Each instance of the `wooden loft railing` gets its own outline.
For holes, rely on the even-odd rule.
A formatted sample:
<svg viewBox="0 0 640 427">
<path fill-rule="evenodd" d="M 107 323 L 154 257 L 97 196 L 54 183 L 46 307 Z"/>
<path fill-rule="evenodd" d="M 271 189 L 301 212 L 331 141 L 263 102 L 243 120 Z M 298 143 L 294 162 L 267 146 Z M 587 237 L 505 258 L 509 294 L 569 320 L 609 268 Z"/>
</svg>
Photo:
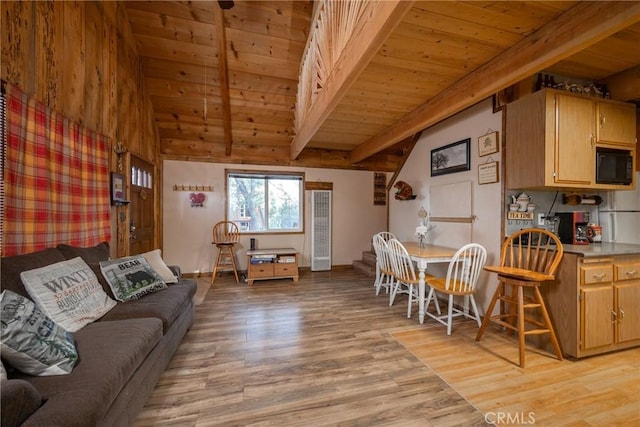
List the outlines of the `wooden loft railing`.
<svg viewBox="0 0 640 427">
<path fill-rule="evenodd" d="M 312 21 L 311 31 L 301 63 L 294 124 L 296 134 L 291 145 L 291 159 L 297 157 L 332 111 L 350 86 L 364 69 L 386 39 L 412 5 L 413 1 L 391 0 L 376 1 L 368 0 L 320 0 L 317 4 Z"/>
<path fill-rule="evenodd" d="M 315 99 L 325 86 L 328 76 L 335 66 L 348 41 L 352 35 L 366 8 L 372 8 L 374 3 L 363 0 L 357 1 L 323 1 L 319 2 L 314 14 L 313 23 L 301 65 L 297 99 L 297 105 L 295 121 L 296 130 L 301 128 L 308 112 Z"/>
</svg>

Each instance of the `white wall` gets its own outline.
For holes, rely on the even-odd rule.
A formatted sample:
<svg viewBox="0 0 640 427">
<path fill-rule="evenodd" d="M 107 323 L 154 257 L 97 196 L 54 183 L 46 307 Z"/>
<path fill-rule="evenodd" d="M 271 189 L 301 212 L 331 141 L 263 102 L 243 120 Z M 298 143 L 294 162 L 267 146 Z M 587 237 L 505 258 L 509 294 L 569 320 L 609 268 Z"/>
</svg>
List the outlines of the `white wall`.
<svg viewBox="0 0 640 427">
<path fill-rule="evenodd" d="M 429 213 L 439 201 L 429 200 L 430 187 L 467 181 L 471 181 L 471 207 L 475 220 L 471 226 L 460 224 L 436 223 L 436 227 L 428 243 L 446 246 L 458 247 L 462 245 L 459 235 L 454 236 L 451 226 L 461 230 L 468 228 L 468 240 L 481 244 L 487 249 L 488 255 L 487 264 L 498 264 L 501 242 L 501 199 L 503 176 L 498 183 L 478 185 L 478 165 L 487 162 L 490 157 L 495 161 L 501 161 L 501 151 L 487 156 L 479 157 L 477 138 L 491 131 L 499 131 L 499 140 L 502 140 L 502 113 L 493 114 L 491 99 L 487 99 L 443 122 L 424 131 L 397 179 L 409 183 L 417 196 L 415 200 L 407 201 L 398 201 L 393 198 L 393 191 L 390 197 L 389 229 L 401 240 L 416 241 L 415 230 L 419 220 L 417 213 L 422 205 Z M 430 162 L 431 150 L 471 137 L 471 169 L 467 171 L 434 177 L 430 177 Z M 483 314 L 497 285 L 494 275 L 483 272 L 478 287 L 476 299 Z M 440 201 L 441 203 L 462 204 L 461 194 L 449 194 L 450 200 Z M 437 273 L 442 272 L 442 266 L 431 271 Z"/>
<path fill-rule="evenodd" d="M 206 163 L 165 160 L 163 174 L 163 257 L 168 264 L 180 265 L 184 273 L 204 273 L 212 271 L 215 248 L 211 243 L 211 231 L 214 224 L 225 219 L 225 169 L 260 170 L 275 170 L 273 167 Z M 355 260 L 362 258 L 362 252 L 371 249 L 371 235 L 386 229 L 387 207 L 373 205 L 373 172 L 326 169 L 281 167 L 276 170 L 305 172 L 306 182 L 333 182 L 332 205 L 332 265 L 349 265 Z M 282 247 L 291 247 L 300 251 L 300 265 L 306 267 L 310 266 L 310 191 L 305 191 L 305 234 L 253 235 L 242 235 L 236 250 L 236 260 L 242 270 L 246 269 L 246 251 L 249 247 L 249 239 L 255 236 L 258 249 Z M 190 207 L 189 191 L 173 191 L 173 185 L 213 185 L 214 192 L 205 192 L 207 198 L 204 207 Z"/>
</svg>

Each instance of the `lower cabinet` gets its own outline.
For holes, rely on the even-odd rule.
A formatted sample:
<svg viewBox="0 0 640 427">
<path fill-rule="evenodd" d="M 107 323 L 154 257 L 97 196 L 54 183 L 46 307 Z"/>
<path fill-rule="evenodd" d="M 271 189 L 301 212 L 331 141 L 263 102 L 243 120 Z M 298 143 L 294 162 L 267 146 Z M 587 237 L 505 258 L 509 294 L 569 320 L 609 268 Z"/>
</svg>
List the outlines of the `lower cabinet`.
<svg viewBox="0 0 640 427">
<path fill-rule="evenodd" d="M 586 288 L 581 289 L 581 307 L 582 311 L 581 334 L 582 349 L 589 350 L 604 346 L 608 346 L 614 343 L 614 338 L 615 320 L 613 291 L 611 285 Z"/>
<path fill-rule="evenodd" d="M 298 270 L 298 253 L 295 249 L 289 248 L 281 248 L 279 249 L 253 250 L 247 252 L 248 276 L 248 284 L 252 285 L 255 280 L 259 280 L 289 278 L 293 279 L 294 283 L 298 282 L 299 275 Z"/>
<path fill-rule="evenodd" d="M 587 258 L 574 254 L 565 253 L 557 275 L 557 281 L 546 286 L 544 290 L 545 298 L 563 351 L 567 356 L 582 357 L 640 345 L 640 254 L 597 258 Z"/>
</svg>

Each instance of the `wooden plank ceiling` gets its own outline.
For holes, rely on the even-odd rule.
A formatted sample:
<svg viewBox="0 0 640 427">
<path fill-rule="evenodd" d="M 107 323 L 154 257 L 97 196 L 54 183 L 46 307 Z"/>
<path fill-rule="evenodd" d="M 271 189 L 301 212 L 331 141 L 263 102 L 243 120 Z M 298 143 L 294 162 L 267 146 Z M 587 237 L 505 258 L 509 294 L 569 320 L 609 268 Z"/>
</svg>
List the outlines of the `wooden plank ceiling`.
<svg viewBox="0 0 640 427">
<path fill-rule="evenodd" d="M 300 65 L 312 24 L 314 5 L 308 1 L 235 1 L 231 9 L 221 10 L 218 2 L 126 1 L 126 5 L 158 126 L 161 150 L 165 158 L 212 162 L 340 168 L 395 171 L 412 147 L 415 133 L 519 81 L 529 81 L 538 71 L 577 80 L 609 83 L 613 98 L 640 102 L 640 2 L 580 2 L 564 1 L 508 2 L 481 1 L 461 2 L 437 1 L 413 2 L 394 25 L 369 62 L 356 68 L 346 90 L 334 95 L 324 119 L 313 124 L 317 130 L 303 140 L 295 140 L 294 120 Z"/>
</svg>

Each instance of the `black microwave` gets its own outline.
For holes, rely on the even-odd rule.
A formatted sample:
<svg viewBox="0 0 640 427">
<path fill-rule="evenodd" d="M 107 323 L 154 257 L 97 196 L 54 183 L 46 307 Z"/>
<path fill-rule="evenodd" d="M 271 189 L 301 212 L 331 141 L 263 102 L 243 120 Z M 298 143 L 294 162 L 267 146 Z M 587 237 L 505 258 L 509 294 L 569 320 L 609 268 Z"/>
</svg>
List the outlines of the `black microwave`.
<svg viewBox="0 0 640 427">
<path fill-rule="evenodd" d="M 633 169 L 633 159 L 630 151 L 626 150 L 606 148 L 596 147 L 596 183 L 607 184 L 629 185 L 632 183 Z"/>
</svg>

